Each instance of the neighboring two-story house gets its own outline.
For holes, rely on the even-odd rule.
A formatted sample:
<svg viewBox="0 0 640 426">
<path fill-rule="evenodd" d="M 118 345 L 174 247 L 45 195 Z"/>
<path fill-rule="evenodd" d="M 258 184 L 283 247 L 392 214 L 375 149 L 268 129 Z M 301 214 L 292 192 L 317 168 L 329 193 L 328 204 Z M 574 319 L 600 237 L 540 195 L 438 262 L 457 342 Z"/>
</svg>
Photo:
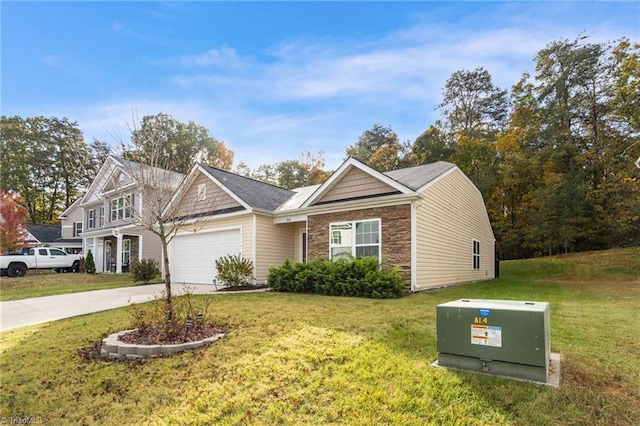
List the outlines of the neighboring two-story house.
<svg viewBox="0 0 640 426">
<path fill-rule="evenodd" d="M 61 221 L 61 239 L 66 243 L 63 247 L 68 253 L 72 254 L 83 253 L 82 233 L 84 224 L 83 221 L 83 213 L 80 204 L 81 198 L 79 198 L 71 204 L 59 217 Z"/>
<path fill-rule="evenodd" d="M 81 225 L 74 223 L 75 230 L 81 232 L 85 257 L 90 249 L 96 265 L 96 272 L 127 272 L 130 262 L 135 259 L 152 258 L 162 264 L 162 254 L 160 240 L 156 235 L 141 225 L 140 219 L 149 214 L 145 209 L 144 194 L 158 194 L 162 189 L 155 192 L 147 187 L 153 185 L 154 179 L 141 179 L 141 177 L 160 176 L 159 181 L 165 188 L 172 190 L 163 197 L 167 200 L 176 189 L 184 177 L 182 174 L 155 168 L 120 158 L 112 155 L 105 161 L 93 182 L 78 204 L 82 212 Z M 143 191 L 141 185 L 147 186 Z"/>
</svg>

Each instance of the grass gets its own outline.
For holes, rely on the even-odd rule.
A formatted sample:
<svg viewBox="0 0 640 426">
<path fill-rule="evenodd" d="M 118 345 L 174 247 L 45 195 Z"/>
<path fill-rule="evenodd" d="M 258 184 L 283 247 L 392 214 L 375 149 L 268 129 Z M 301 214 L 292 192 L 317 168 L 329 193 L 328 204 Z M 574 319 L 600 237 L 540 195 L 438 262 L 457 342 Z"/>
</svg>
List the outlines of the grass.
<svg viewBox="0 0 640 426">
<path fill-rule="evenodd" d="M 66 273 L 60 274 L 47 270 L 45 271 L 29 271 L 26 276 L 13 278 L 5 277 L 0 278 L 0 301 L 6 301 L 79 292 L 85 291 L 106 289 L 130 286 L 135 285 L 129 274 L 100 274 Z"/>
<path fill-rule="evenodd" d="M 501 279 L 419 294 L 396 300 L 376 300 L 270 293 L 213 296 L 213 309 L 218 320 L 227 324 L 229 332 L 222 340 L 205 349 L 141 363 L 84 362 L 78 351 L 105 335 L 129 327 L 129 316 L 126 308 L 0 333 L 0 417 L 41 417 L 46 424 L 344 424 L 577 425 L 640 425 L 640 276 L 640 249 L 635 248 L 502 263 Z M 561 388 L 557 389 L 507 379 L 430 367 L 436 358 L 435 305 L 463 297 L 549 301 L 551 305 L 552 351 L 561 353 L 563 373 Z"/>
</svg>

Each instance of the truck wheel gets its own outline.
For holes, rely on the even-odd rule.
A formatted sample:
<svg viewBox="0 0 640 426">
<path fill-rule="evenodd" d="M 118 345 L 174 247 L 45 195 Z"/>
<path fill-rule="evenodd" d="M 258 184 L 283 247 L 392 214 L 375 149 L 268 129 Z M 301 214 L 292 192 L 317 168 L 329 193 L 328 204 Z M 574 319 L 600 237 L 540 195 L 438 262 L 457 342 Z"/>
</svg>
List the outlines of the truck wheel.
<svg viewBox="0 0 640 426">
<path fill-rule="evenodd" d="M 11 277 L 21 277 L 25 275 L 26 275 L 26 271 L 27 269 L 25 265 L 18 264 L 16 265 L 10 265 L 8 269 L 8 276 Z"/>
<path fill-rule="evenodd" d="M 70 268 L 70 272 L 76 273 L 80 272 L 80 268 L 79 266 L 80 262 L 79 261 L 75 261 L 73 264 L 71 270 Z"/>
</svg>

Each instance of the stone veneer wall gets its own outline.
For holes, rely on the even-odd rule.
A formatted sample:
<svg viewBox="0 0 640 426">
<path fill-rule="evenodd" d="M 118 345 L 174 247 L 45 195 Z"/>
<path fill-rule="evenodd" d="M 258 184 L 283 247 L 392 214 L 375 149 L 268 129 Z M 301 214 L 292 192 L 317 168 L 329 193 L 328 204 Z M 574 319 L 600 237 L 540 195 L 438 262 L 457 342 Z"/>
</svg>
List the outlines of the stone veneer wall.
<svg viewBox="0 0 640 426">
<path fill-rule="evenodd" d="M 398 267 L 399 271 L 403 276 L 408 285 L 410 285 L 411 275 L 411 208 L 409 204 L 394 206 L 347 211 L 308 216 L 308 259 L 318 256 L 329 258 L 329 231 L 330 223 L 348 221 L 356 221 L 372 219 L 380 219 L 382 231 L 381 239 L 382 249 L 382 258 L 386 265 Z"/>
<path fill-rule="evenodd" d="M 124 235 L 123 239 L 131 239 L 131 244 L 130 261 L 137 260 L 139 255 L 139 236 Z M 108 263 L 116 263 L 117 255 L 117 239 L 114 237 L 106 237 L 104 241 L 111 241 L 111 245 L 110 262 Z"/>
</svg>

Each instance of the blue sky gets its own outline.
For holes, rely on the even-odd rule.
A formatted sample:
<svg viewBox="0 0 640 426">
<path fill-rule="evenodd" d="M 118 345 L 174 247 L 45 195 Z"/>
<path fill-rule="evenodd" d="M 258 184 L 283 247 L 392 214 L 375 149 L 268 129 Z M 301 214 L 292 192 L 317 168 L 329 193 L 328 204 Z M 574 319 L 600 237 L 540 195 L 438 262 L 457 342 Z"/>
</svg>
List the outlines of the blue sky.
<svg viewBox="0 0 640 426">
<path fill-rule="evenodd" d="M 1 23 L 1 111 L 3 115 L 66 117 L 78 122 L 87 142 L 97 139 L 116 145 L 119 139 L 128 139 L 137 117 L 164 112 L 182 121 L 196 121 L 235 151 L 235 165 L 242 161 L 254 168 L 261 164 L 299 158 L 300 152 L 323 150 L 328 169 L 336 169 L 344 158 L 346 147 L 357 142 L 358 136 L 377 123 L 391 126 L 402 141 L 413 140 L 441 115 L 436 106 L 441 101 L 444 84 L 454 71 L 484 66 L 499 87 L 509 89 L 525 71 L 534 72 L 534 55 L 552 41 L 586 34 L 591 42 L 611 41 L 625 36 L 636 42 L 640 40 L 640 3 L 634 2 L 10 2 L 0 2 Z"/>
</svg>

